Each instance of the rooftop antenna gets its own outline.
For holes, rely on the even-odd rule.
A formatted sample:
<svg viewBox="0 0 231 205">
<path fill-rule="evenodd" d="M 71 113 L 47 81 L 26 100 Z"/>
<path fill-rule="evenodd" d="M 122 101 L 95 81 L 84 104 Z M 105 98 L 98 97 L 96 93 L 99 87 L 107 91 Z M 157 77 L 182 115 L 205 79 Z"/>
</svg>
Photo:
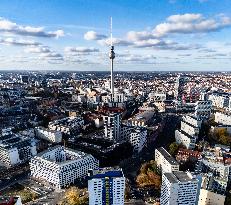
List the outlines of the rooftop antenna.
<svg viewBox="0 0 231 205">
<path fill-rule="evenodd" d="M 113 37 L 112 34 L 112 16 L 110 19 L 110 36 L 111 40 L 110 38 L 111 42 L 110 41 L 111 45 L 112 46 L 113 46 L 112 37 Z"/>
<path fill-rule="evenodd" d="M 113 102 L 114 94 L 114 82 L 113 67 L 113 61 L 115 57 L 113 42 L 112 35 L 112 17 L 109 19 L 111 20 L 110 29 L 110 35 L 111 39 L 109 40 L 111 40 L 110 45 L 111 43 L 111 49 L 109 55 L 109 57 L 111 61 L 111 90 L 112 100 Z"/>
</svg>

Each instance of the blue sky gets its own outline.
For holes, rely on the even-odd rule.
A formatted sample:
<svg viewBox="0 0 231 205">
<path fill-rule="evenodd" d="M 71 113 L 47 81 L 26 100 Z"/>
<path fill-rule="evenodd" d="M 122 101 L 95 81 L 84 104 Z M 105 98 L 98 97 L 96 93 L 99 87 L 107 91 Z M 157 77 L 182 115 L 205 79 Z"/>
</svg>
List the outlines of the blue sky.
<svg viewBox="0 0 231 205">
<path fill-rule="evenodd" d="M 110 31 L 110 16 L 113 16 L 113 39 L 116 54 L 115 65 L 115 70 L 141 71 L 146 70 L 152 71 L 171 70 L 216 70 L 231 71 L 231 0 L 225 0 L 132 0 L 29 0 L 1 0 L 0 5 L 0 69 L 39 69 L 44 70 L 48 69 L 61 70 L 109 70 L 109 62 L 108 55 L 110 39 L 108 38 Z"/>
</svg>

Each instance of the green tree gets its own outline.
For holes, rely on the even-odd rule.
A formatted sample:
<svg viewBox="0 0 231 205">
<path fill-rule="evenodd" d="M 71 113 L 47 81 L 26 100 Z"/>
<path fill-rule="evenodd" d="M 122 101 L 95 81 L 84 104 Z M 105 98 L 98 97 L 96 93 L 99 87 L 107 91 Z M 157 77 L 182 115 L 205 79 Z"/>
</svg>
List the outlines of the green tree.
<svg viewBox="0 0 231 205">
<path fill-rule="evenodd" d="M 179 147 L 179 145 L 175 142 L 174 142 L 170 144 L 169 149 L 169 153 L 173 156 L 175 156 L 177 154 Z"/>
</svg>

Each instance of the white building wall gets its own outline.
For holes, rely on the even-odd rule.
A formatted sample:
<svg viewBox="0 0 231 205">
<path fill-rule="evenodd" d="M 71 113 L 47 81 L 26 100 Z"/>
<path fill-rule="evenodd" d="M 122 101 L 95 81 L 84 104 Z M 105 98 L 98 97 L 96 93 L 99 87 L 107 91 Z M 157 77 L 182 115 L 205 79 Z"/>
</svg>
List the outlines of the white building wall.
<svg viewBox="0 0 231 205">
<path fill-rule="evenodd" d="M 196 196 L 197 196 L 198 181 L 196 180 L 194 180 L 186 179 L 184 182 L 176 180 L 172 181 L 168 179 L 164 173 L 162 176 L 161 196 L 160 200 L 160 204 L 163 205 L 195 205 L 197 200 Z"/>
<path fill-rule="evenodd" d="M 215 115 L 215 122 L 219 123 L 220 124 L 231 126 L 231 115 L 219 112 L 216 112 Z"/>
<path fill-rule="evenodd" d="M 9 157 L 11 165 L 15 165 L 21 162 L 20 158 L 19 160 L 19 156 L 18 149 L 17 148 L 13 148 L 9 150 L 8 151 Z"/>
<path fill-rule="evenodd" d="M 188 149 L 194 149 L 195 147 L 196 139 L 197 138 L 189 137 L 186 135 L 185 135 L 178 130 L 175 130 L 175 139 L 177 144 L 182 144 Z"/>
<path fill-rule="evenodd" d="M 40 127 L 36 127 L 38 128 L 35 128 L 35 130 L 37 137 L 47 140 L 53 143 L 60 143 L 62 140 L 62 133 L 59 131 L 50 130 L 45 128 Z"/>
<path fill-rule="evenodd" d="M 200 189 L 200 193 L 198 203 L 198 205 L 224 205 L 225 199 L 226 197 L 223 195 L 218 194 L 204 189 Z"/>
<path fill-rule="evenodd" d="M 168 157 L 166 159 L 165 156 L 161 154 L 161 153 L 157 148 L 155 151 L 155 160 L 157 164 L 157 165 L 160 169 L 161 167 L 162 173 L 170 173 L 174 171 L 179 171 L 179 164 L 177 163 L 175 164 L 171 163 L 171 160 L 176 162 L 174 158 L 168 153 Z M 165 151 L 167 152 L 166 149 Z"/>
<path fill-rule="evenodd" d="M 202 122 L 202 121 L 198 119 L 195 118 L 195 117 L 188 115 L 184 116 L 183 115 L 182 120 L 183 120 L 195 126 L 195 127 L 199 127 L 200 129 Z"/>
<path fill-rule="evenodd" d="M 124 205 L 124 200 L 125 184 L 125 179 L 124 177 L 120 177 L 118 178 L 114 178 L 113 181 L 113 205 Z"/>
<path fill-rule="evenodd" d="M 189 134 L 190 135 L 198 135 L 199 133 L 199 128 L 198 127 L 194 127 L 187 123 L 183 121 L 181 121 L 181 130 L 182 130 Z"/>
<path fill-rule="evenodd" d="M 88 181 L 88 192 L 91 194 L 89 198 L 89 205 L 97 205 L 95 204 L 99 205 L 102 204 L 102 193 L 103 183 L 101 179 L 93 178 L 95 179 L 89 180 Z"/>
</svg>

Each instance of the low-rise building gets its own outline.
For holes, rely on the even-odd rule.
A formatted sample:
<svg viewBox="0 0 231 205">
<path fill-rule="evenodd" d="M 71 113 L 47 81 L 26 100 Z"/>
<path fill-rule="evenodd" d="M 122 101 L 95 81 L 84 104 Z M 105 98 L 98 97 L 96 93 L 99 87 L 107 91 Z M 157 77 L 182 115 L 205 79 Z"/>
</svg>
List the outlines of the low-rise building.
<svg viewBox="0 0 231 205">
<path fill-rule="evenodd" d="M 231 114 L 227 113 L 217 112 L 215 114 L 215 122 L 221 124 L 225 126 L 231 126 Z"/>
<path fill-rule="evenodd" d="M 198 205 L 224 205 L 225 200 L 225 196 L 220 194 L 215 193 L 211 191 L 203 189 L 200 189 L 200 193 L 198 203 Z"/>
<path fill-rule="evenodd" d="M 49 122 L 48 128 L 52 130 L 60 131 L 61 132 L 67 134 L 71 134 L 72 131 L 81 129 L 84 125 L 84 121 L 82 117 L 76 117 L 70 116 L 72 117 L 68 117 L 56 120 Z"/>
<path fill-rule="evenodd" d="M 200 159 L 201 159 L 202 155 L 202 153 L 198 151 L 195 151 L 187 149 L 180 148 L 178 151 L 178 152 L 176 156 L 176 160 L 180 162 L 184 162 L 188 161 L 195 162 Z"/>
<path fill-rule="evenodd" d="M 35 130 L 36 137 L 47 140 L 48 141 L 54 143 L 60 143 L 62 140 L 62 133 L 60 131 L 52 130 L 42 127 L 36 127 Z"/>
</svg>

